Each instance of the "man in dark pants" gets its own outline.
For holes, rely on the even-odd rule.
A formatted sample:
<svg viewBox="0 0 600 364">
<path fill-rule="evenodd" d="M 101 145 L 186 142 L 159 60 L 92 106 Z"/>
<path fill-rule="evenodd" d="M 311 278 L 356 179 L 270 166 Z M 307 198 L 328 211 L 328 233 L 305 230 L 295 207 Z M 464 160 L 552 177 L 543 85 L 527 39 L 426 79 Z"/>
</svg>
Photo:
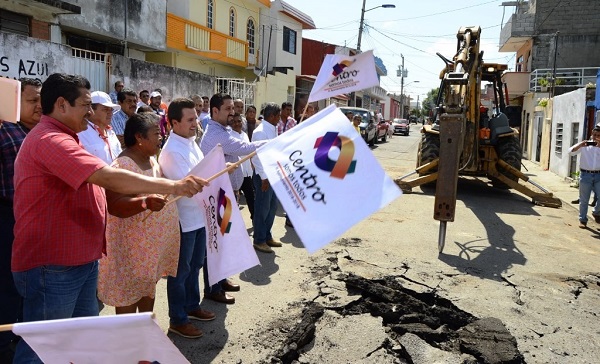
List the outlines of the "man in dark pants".
<svg viewBox="0 0 600 364">
<path fill-rule="evenodd" d="M 13 203 L 14 187 L 13 183 L 14 169 L 14 162 L 21 145 L 28 132 L 39 122 L 42 112 L 40 94 L 42 84 L 38 79 L 21 78 L 21 94 L 20 121 L 15 124 L 6 122 L 0 126 L 0 271 L 0 324 L 11 324 L 17 322 L 20 316 L 22 300 L 15 287 L 11 269 L 12 244 L 14 239 L 13 230 L 15 223 L 13 209 Z M 12 345 L 16 337 L 11 331 L 0 332 L 0 363 L 11 363 L 14 352 Z"/>
</svg>

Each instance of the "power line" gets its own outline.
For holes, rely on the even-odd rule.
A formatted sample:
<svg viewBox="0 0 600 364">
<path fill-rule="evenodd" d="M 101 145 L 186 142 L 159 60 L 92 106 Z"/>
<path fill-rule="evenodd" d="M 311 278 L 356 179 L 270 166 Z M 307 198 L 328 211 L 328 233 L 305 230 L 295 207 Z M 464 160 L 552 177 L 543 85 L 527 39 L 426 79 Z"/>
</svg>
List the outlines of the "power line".
<svg viewBox="0 0 600 364">
<path fill-rule="evenodd" d="M 473 5 L 460 8 L 457 8 L 441 12 L 418 16 L 393 20 L 387 20 L 375 21 L 378 22 L 401 21 L 420 19 L 449 13 L 463 10 L 467 9 L 481 6 L 486 5 L 491 3 L 500 2 L 499 0 L 493 0 L 491 1 L 490 1 Z"/>
</svg>

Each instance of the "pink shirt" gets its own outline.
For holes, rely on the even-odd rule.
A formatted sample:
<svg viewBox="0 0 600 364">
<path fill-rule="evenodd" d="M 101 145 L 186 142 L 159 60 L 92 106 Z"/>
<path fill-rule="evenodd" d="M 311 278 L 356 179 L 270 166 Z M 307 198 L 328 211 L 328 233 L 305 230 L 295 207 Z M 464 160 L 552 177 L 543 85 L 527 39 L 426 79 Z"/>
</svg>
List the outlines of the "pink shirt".
<svg viewBox="0 0 600 364">
<path fill-rule="evenodd" d="M 28 135 L 22 145 L 15 163 L 15 185 L 14 208 L 15 218 L 14 239 L 12 255 L 12 271 L 19 272 L 45 265 L 61 265 L 72 266 L 85 264 L 101 258 L 105 243 L 106 213 L 106 198 L 104 188 L 85 182 L 93 173 L 106 166 L 105 162 L 83 149 L 76 134 L 66 126 L 53 118 L 44 115 L 37 126 Z"/>
</svg>

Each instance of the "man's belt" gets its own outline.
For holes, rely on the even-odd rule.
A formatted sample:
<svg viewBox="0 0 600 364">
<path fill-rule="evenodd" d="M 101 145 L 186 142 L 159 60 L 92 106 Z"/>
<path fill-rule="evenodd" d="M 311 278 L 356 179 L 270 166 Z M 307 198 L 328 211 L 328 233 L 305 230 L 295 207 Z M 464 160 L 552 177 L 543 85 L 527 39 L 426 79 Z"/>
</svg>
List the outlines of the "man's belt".
<svg viewBox="0 0 600 364">
<path fill-rule="evenodd" d="M 600 173 L 600 170 L 589 170 L 581 169 L 581 172 L 596 174 Z"/>
</svg>

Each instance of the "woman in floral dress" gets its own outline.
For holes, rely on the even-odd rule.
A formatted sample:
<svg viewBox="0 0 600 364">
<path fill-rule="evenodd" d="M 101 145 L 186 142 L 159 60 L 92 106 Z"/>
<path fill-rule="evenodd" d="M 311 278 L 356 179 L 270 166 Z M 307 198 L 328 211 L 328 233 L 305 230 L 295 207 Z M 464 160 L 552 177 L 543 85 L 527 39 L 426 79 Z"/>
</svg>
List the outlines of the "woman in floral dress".
<svg viewBox="0 0 600 364">
<path fill-rule="evenodd" d="M 98 286 L 98 297 L 104 303 L 115 307 L 117 314 L 141 312 L 149 312 L 153 311 L 156 284 L 161 277 L 166 275 L 175 276 L 177 272 L 180 238 L 176 205 L 172 204 L 166 205 L 166 196 L 154 195 L 123 195 L 107 190 L 108 217 L 106 237 L 107 243 L 106 254 L 100 262 Z M 124 140 L 126 148 L 113 163 L 111 167 L 123 169 L 150 177 L 164 177 L 154 156 L 158 153 L 162 140 L 158 123 L 154 115 L 147 113 L 134 115 L 127 121 L 124 133 Z M 150 210 L 154 212 L 143 222 Z"/>
</svg>

